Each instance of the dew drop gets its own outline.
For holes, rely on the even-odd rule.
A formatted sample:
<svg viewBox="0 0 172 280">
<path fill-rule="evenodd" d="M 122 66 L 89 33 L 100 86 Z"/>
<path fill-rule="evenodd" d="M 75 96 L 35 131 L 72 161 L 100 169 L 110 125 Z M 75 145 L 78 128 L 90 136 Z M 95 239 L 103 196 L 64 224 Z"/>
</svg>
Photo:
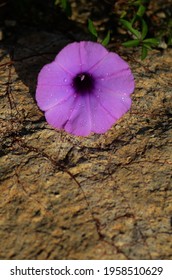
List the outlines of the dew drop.
<svg viewBox="0 0 172 280">
<path fill-rule="evenodd" d="M 67 78 L 64 78 L 63 82 L 64 80 L 65 84 L 67 82 Z"/>
</svg>

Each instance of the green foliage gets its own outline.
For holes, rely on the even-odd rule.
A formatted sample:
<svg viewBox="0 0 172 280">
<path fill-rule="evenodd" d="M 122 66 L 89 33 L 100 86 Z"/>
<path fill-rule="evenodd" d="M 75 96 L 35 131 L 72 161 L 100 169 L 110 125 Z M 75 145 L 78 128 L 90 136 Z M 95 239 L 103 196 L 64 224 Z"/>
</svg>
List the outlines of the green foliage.
<svg viewBox="0 0 172 280">
<path fill-rule="evenodd" d="M 103 46 L 107 46 L 109 44 L 110 40 L 110 31 L 108 31 L 106 37 L 101 41 L 103 42 L 101 42 Z"/>
<path fill-rule="evenodd" d="M 167 44 L 168 46 L 172 46 L 172 19 L 170 19 L 168 23 L 167 33 L 167 37 L 168 39 Z"/>
<path fill-rule="evenodd" d="M 172 20 L 170 17 L 166 22 L 165 26 L 163 26 L 163 27 L 159 29 L 158 34 L 158 36 L 161 42 L 165 42 L 166 46 L 168 47 L 172 46 Z"/>
<path fill-rule="evenodd" d="M 128 41 L 123 43 L 122 45 L 126 47 L 134 47 L 139 46 L 140 42 L 140 40 L 138 39 L 132 39 L 134 40 L 130 40 Z"/>
<path fill-rule="evenodd" d="M 122 19 L 120 21 L 125 28 L 138 38 L 140 37 L 140 32 L 134 28 L 133 29 L 132 23 L 129 22 L 129 21 Z"/>
<path fill-rule="evenodd" d="M 69 18 L 72 14 L 71 6 L 69 1 L 67 0 L 55 0 L 54 4 L 56 5 L 60 5 L 61 7 L 64 11 Z"/>
<path fill-rule="evenodd" d="M 146 7 L 141 4 L 138 9 L 136 13 L 136 16 L 143 17 L 144 14 L 146 10 Z"/>
<path fill-rule="evenodd" d="M 142 46 L 141 54 L 141 58 L 143 61 L 146 57 L 148 52 L 148 48 L 146 46 Z"/>
<path fill-rule="evenodd" d="M 123 18 L 127 16 L 127 13 L 122 13 L 122 17 L 120 18 L 120 22 L 123 26 L 128 32 L 133 39 L 125 42 L 122 45 L 126 47 L 134 47 L 141 46 L 141 60 L 145 59 L 148 53 L 148 50 L 151 50 L 153 46 L 154 47 L 158 46 L 159 42 L 160 41 L 156 38 L 151 38 L 147 37 L 148 33 L 148 25 L 144 17 L 146 10 L 146 6 L 144 6 L 144 4 L 149 1 L 139 0 L 141 1 L 129 1 L 131 6 L 132 5 L 137 7 L 137 9 L 131 20 L 128 20 Z"/>
<path fill-rule="evenodd" d="M 103 46 L 107 46 L 109 44 L 110 40 L 110 31 L 107 32 L 107 34 L 103 40 L 100 40 L 98 36 L 98 33 L 94 24 L 92 20 L 90 19 L 88 19 L 88 29 L 92 36 L 92 40 L 95 41 L 99 41 Z"/>
<path fill-rule="evenodd" d="M 93 22 L 92 21 L 91 19 L 88 19 L 88 29 L 91 34 L 92 34 L 93 38 L 93 40 L 95 40 L 96 41 L 98 37 L 98 34 Z"/>
</svg>

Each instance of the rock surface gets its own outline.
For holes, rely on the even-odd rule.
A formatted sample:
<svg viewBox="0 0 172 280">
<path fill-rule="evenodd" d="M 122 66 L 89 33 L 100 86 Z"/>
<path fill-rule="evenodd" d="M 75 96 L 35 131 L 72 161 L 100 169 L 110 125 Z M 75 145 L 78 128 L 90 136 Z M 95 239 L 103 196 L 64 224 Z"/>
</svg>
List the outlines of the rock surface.
<svg viewBox="0 0 172 280">
<path fill-rule="evenodd" d="M 60 131 L 53 130 L 45 121 L 43 114 L 38 108 L 34 100 L 37 75 L 42 66 L 52 60 L 57 53 L 69 40 L 60 33 L 55 34 L 34 31 L 20 37 L 11 48 L 3 45 L 0 50 L 0 157 L 0 183 L 1 187 L 0 200 L 0 259 L 154 259 L 172 259 L 172 151 L 171 146 L 172 130 L 172 97 L 172 49 L 168 49 L 163 52 L 155 51 L 142 63 L 139 58 L 141 54 L 121 49 L 117 50 L 130 64 L 134 74 L 136 83 L 136 89 L 132 97 L 133 101 L 132 109 L 115 125 L 105 135 L 97 135 L 93 134 L 86 138 L 72 136 Z M 116 51 L 112 43 L 111 50 Z"/>
</svg>

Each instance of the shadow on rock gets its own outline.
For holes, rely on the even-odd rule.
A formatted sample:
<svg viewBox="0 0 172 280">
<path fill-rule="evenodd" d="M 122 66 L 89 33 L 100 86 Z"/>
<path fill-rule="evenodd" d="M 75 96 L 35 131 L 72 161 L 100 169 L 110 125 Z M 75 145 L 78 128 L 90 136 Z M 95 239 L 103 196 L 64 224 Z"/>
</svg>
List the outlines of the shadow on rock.
<svg viewBox="0 0 172 280">
<path fill-rule="evenodd" d="M 14 63 L 15 70 L 20 79 L 25 85 L 29 87 L 29 91 L 32 97 L 34 98 L 37 81 L 38 74 L 41 69 L 44 65 L 49 63 L 54 60 L 55 56 L 59 53 L 59 51 L 69 43 L 73 41 L 89 40 L 89 35 L 84 33 L 82 29 L 76 34 L 66 33 L 64 34 L 60 31 L 53 32 L 51 33 L 47 31 L 38 31 L 32 28 L 30 31 L 19 36 L 15 43 L 12 47 L 13 49 L 10 55 L 11 59 Z M 75 28 L 78 29 L 78 27 Z"/>
<path fill-rule="evenodd" d="M 41 69 L 45 64 L 50 63 L 64 46 L 70 42 L 70 40 L 66 38 L 63 34 L 59 33 L 53 34 L 43 31 L 39 32 L 33 31 L 29 34 L 18 39 L 16 44 L 13 50 L 12 59 L 14 62 L 14 66 L 19 78 L 25 85 L 29 87 L 30 93 L 34 98 L 37 81 L 38 74 Z"/>
</svg>

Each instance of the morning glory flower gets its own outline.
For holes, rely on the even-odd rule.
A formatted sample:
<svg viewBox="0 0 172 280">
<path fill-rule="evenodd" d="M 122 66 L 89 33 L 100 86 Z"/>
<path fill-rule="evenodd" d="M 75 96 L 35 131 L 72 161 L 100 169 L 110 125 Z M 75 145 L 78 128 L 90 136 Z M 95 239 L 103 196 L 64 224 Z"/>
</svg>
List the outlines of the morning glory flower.
<svg viewBox="0 0 172 280">
<path fill-rule="evenodd" d="M 60 51 L 53 62 L 44 66 L 40 72 L 38 78 L 38 82 L 36 92 L 36 100 L 40 109 L 45 112 L 45 117 L 48 123 L 53 127 L 57 129 L 62 129 L 71 134 L 79 136 L 87 136 L 92 132 L 100 134 L 105 132 L 125 113 L 130 109 L 131 103 L 130 95 L 134 90 L 134 79 L 128 64 L 117 54 L 112 52 L 108 52 L 107 49 L 98 43 L 87 41 L 82 41 L 69 44 Z"/>
</svg>

